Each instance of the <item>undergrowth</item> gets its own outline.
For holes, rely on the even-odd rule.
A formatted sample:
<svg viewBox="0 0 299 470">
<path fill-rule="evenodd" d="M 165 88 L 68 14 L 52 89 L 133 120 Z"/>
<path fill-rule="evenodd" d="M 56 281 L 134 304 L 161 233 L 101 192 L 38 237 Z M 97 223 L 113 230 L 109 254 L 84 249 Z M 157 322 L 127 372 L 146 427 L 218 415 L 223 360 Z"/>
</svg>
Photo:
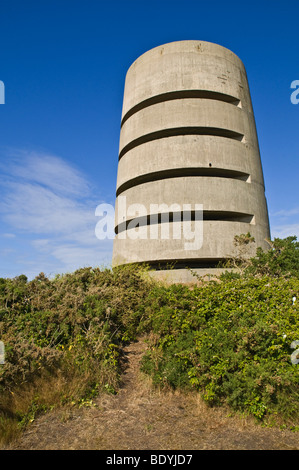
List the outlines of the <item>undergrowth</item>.
<svg viewBox="0 0 299 470">
<path fill-rule="evenodd" d="M 140 317 L 139 313 L 150 288 L 151 281 L 144 279 L 144 270 L 129 266 L 113 270 L 93 268 L 80 269 L 71 274 L 59 275 L 50 280 L 42 273 L 29 283 L 24 275 L 11 279 L 0 279 L 0 338 L 5 346 L 5 363 L 0 366 L 0 438 L 5 442 L 20 431 L 42 411 L 64 404 L 78 404 L 87 403 L 95 396 L 102 392 L 116 393 L 119 385 L 120 361 L 123 345 L 135 339 L 136 328 Z"/>
<path fill-rule="evenodd" d="M 233 410 L 248 413 L 259 419 L 269 418 L 289 421 L 293 427 L 298 425 L 299 409 L 299 365 L 291 363 L 291 343 L 299 338 L 298 303 L 293 302 L 294 293 L 299 291 L 299 279 L 276 279 L 268 277 L 228 280 L 218 283 L 211 282 L 204 287 L 196 287 L 191 290 L 186 286 L 155 287 L 150 294 L 148 300 L 151 312 L 143 326 L 150 333 L 149 349 L 143 360 L 142 369 L 152 376 L 154 383 L 160 386 L 170 386 L 174 388 L 194 388 L 199 391 L 208 404 L 215 405 L 228 404 Z"/>
<path fill-rule="evenodd" d="M 113 269 L 83 268 L 71 273 L 49 279 L 42 273 L 30 282 L 22 275 L 12 279 L 0 279 L 0 340 L 5 344 L 5 363 L 0 365 L 0 442 L 5 443 L 17 436 L 38 414 L 62 405 L 78 406 L 89 405 L 99 393 L 117 393 L 121 371 L 120 361 L 124 345 L 135 340 L 138 335 L 147 333 L 149 348 L 142 361 L 142 368 L 160 388 L 167 387 L 197 390 L 210 406 L 229 405 L 232 410 L 254 416 L 263 423 L 284 424 L 298 430 L 299 404 L 299 364 L 291 362 L 291 343 L 299 339 L 298 302 L 299 279 L 298 272 L 298 243 L 291 237 L 284 244 L 278 240 L 268 255 L 258 251 L 257 257 L 242 270 L 242 264 L 237 260 L 238 272 L 227 272 L 218 280 L 191 286 L 176 284 L 168 286 L 149 279 L 145 268 L 132 265 Z"/>
</svg>

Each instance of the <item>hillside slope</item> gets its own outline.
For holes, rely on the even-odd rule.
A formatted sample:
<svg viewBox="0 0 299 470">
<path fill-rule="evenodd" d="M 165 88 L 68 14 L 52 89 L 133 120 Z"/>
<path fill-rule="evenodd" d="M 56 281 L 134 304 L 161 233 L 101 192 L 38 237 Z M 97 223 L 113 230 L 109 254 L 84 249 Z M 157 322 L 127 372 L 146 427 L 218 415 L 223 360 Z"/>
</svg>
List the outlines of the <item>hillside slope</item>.
<svg viewBox="0 0 299 470">
<path fill-rule="evenodd" d="M 38 418 L 29 426 L 21 438 L 5 449 L 16 450 L 160 450 L 200 450 L 204 449 L 243 450 L 299 450 L 298 433 L 276 428 L 263 428 L 251 419 L 242 419 L 238 417 L 229 417 L 227 412 L 222 408 L 210 408 L 200 399 L 198 394 L 155 390 L 151 386 L 149 380 L 139 373 L 139 364 L 147 345 L 143 338 L 125 347 L 124 370 L 120 389 L 117 395 L 103 395 L 93 400 L 94 406 L 78 408 L 62 407 Z"/>
</svg>

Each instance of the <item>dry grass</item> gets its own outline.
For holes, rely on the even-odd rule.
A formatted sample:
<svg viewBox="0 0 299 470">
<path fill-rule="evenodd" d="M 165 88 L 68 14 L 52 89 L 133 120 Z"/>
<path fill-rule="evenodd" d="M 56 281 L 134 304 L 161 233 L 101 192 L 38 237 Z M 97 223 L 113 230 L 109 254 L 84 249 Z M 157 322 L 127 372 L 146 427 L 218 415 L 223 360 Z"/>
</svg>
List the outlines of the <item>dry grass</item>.
<svg viewBox="0 0 299 470">
<path fill-rule="evenodd" d="M 49 374 L 36 378 L 31 382 L 15 388 L 10 394 L 7 393 L 0 398 L 0 445 L 6 445 L 20 437 L 24 428 L 29 424 L 34 422 L 38 416 L 47 411 L 54 409 L 68 409 L 64 405 L 65 402 L 70 402 L 70 397 L 73 405 L 78 404 L 83 394 L 94 375 L 88 371 L 80 373 L 74 368 L 67 370 L 60 370 L 56 371 L 55 375 Z"/>
<path fill-rule="evenodd" d="M 139 371 L 139 362 L 146 346 L 142 340 L 127 347 L 122 383 L 118 395 L 101 395 L 91 407 L 64 407 L 53 411 L 35 420 L 26 431 L 23 436 L 12 445 L 5 447 L 10 449 L 75 450 L 187 450 L 212 449 L 294 449 L 298 450 L 298 434 L 274 428 L 263 428 L 252 419 L 236 416 L 229 416 L 229 410 L 222 408 L 209 408 L 196 393 L 154 389 L 149 379 Z"/>
</svg>

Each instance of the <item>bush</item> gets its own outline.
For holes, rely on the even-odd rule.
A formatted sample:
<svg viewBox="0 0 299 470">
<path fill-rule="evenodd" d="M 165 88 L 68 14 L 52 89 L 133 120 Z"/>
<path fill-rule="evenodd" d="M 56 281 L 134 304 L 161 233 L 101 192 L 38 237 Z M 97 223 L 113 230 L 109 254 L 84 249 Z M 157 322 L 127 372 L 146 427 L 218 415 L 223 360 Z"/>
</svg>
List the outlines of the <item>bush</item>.
<svg viewBox="0 0 299 470">
<path fill-rule="evenodd" d="M 273 417 L 295 424 L 299 413 L 299 365 L 291 363 L 291 342 L 299 339 L 298 304 L 297 299 L 299 286 L 298 265 L 298 244 L 295 236 L 284 240 L 274 239 L 272 251 L 265 253 L 258 249 L 257 256 L 236 272 L 228 272 L 216 282 L 203 283 L 199 286 L 174 285 L 166 286 L 153 281 L 146 275 L 146 268 L 132 265 L 114 269 L 82 268 L 70 274 L 56 276 L 52 281 L 42 273 L 29 283 L 24 274 L 13 279 L 0 279 L 0 340 L 4 342 L 6 355 L 5 365 L 0 365 L 0 439 L 8 440 L 20 429 L 33 420 L 36 414 L 58 405 L 88 403 L 100 392 L 116 393 L 118 389 L 123 346 L 141 334 L 148 333 L 149 349 L 142 361 L 142 369 L 151 376 L 156 386 L 197 390 L 210 405 L 228 404 L 234 410 L 250 414 L 261 420 Z M 250 234 L 236 240 L 244 247 L 252 241 Z M 242 263 L 242 256 L 236 264 L 239 268 Z"/>
<path fill-rule="evenodd" d="M 50 280 L 42 273 L 29 283 L 25 275 L 11 279 L 0 279 L 0 339 L 5 343 L 5 364 L 0 366 L 0 425 L 10 419 L 21 425 L 28 422 L 26 416 L 50 406 L 65 403 L 79 403 L 92 397 L 101 391 L 116 393 L 119 384 L 120 360 L 123 344 L 135 338 L 135 332 L 142 310 L 144 299 L 149 289 L 150 281 L 144 278 L 143 270 L 130 266 L 113 270 L 85 268 Z M 50 398 L 49 389 L 52 382 L 56 383 L 53 393 Z"/>
<path fill-rule="evenodd" d="M 257 249 L 257 253 L 255 257 L 251 259 L 251 263 L 246 272 L 251 275 L 268 275 L 278 277 L 284 276 L 285 277 L 294 277 L 299 278 L 299 243 L 296 236 L 291 236 L 284 239 L 274 238 L 274 241 L 270 243 L 271 249 L 267 251 L 264 251 L 260 248 Z"/>
<path fill-rule="evenodd" d="M 160 295 L 156 292 L 150 300 L 153 306 L 152 316 L 149 324 L 144 327 L 153 330 L 154 336 L 148 353 L 143 361 L 143 370 L 151 374 L 155 383 L 175 387 L 195 387 L 210 405 L 226 403 L 235 410 L 249 413 L 259 418 L 276 414 L 287 419 L 296 420 L 299 413 L 299 373 L 298 366 L 291 363 L 290 358 L 292 351 L 290 347 L 291 342 L 299 338 L 298 307 L 292 300 L 294 293 L 298 291 L 299 283 L 298 279 L 279 279 L 265 277 L 258 279 L 253 278 L 228 280 L 221 283 L 210 283 L 204 287 L 198 287 L 190 291 L 187 287 L 179 289 L 175 286 L 160 289 Z"/>
</svg>

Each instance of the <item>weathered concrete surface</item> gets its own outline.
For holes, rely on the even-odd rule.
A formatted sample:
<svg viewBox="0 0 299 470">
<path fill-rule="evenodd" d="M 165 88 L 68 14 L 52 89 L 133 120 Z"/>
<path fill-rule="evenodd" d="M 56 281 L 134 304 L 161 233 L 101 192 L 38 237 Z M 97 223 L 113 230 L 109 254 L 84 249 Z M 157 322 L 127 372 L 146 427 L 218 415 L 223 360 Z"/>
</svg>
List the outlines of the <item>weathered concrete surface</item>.
<svg viewBox="0 0 299 470">
<path fill-rule="evenodd" d="M 181 99 L 168 101 L 151 105 L 137 112 L 126 121 L 122 127 L 120 138 L 120 145 L 119 149 L 121 153 L 127 145 L 135 140 L 154 132 L 164 131 L 167 137 L 167 130 L 193 127 L 195 135 L 197 132 L 196 128 L 214 128 L 228 130 L 240 134 L 239 140 L 246 136 L 244 140 L 253 146 L 257 146 L 257 141 L 255 133 L 252 127 L 252 119 L 247 118 L 253 116 L 246 113 L 242 109 L 231 104 L 210 99 L 191 98 Z"/>
<path fill-rule="evenodd" d="M 147 52 L 137 59 L 129 69 L 126 77 L 119 148 L 119 163 L 117 181 L 116 219 L 115 223 L 117 235 L 114 242 L 113 265 L 134 262 L 168 262 L 180 260 L 205 271 L 209 261 L 214 273 L 218 260 L 224 260 L 234 255 L 234 235 L 250 232 L 257 240 L 248 256 L 254 255 L 256 247 L 268 248 L 265 239 L 270 237 L 270 232 L 262 169 L 255 123 L 245 69 L 240 59 L 232 52 L 221 46 L 201 41 L 181 41 L 162 45 Z M 121 213 L 120 220 L 118 210 L 121 197 L 126 199 L 126 208 L 134 204 L 141 204 L 147 214 L 155 213 L 150 205 L 197 204 L 203 204 L 203 241 L 200 248 L 186 251 L 184 238 L 163 240 L 163 223 L 158 222 L 158 239 L 150 239 L 149 218 L 137 219 L 144 214 L 139 212 Z M 140 229 L 125 229 L 131 220 L 142 223 Z M 177 269 L 178 279 L 186 278 L 182 269 Z M 147 231 L 148 239 L 142 239 Z M 171 275 L 175 281 L 175 269 Z M 164 213 L 162 208 L 156 213 Z M 174 225 L 170 224 L 171 234 Z"/>
<path fill-rule="evenodd" d="M 194 135 L 180 135 L 152 141 L 146 143 L 129 151 L 120 159 L 118 167 L 117 190 L 125 183 L 135 178 L 157 172 L 177 169 L 200 168 L 208 169 L 213 168 L 231 170 L 251 175 L 251 182 L 256 182 L 264 185 L 262 170 L 260 164 L 253 161 L 252 156 L 252 150 L 249 144 L 244 144 L 238 141 L 218 136 Z"/>
<path fill-rule="evenodd" d="M 163 282 L 163 284 L 181 283 L 184 284 L 193 284 L 199 281 L 208 281 L 213 280 L 217 281 L 219 276 L 226 271 L 232 269 L 216 268 L 211 269 L 199 268 L 178 269 L 172 268 L 174 269 L 149 270 L 149 276 L 155 279 L 155 280 Z"/>
<path fill-rule="evenodd" d="M 125 232 L 126 239 L 121 239 L 120 234 L 115 236 L 114 245 L 114 258 L 115 264 L 123 264 L 137 262 L 166 262 L 168 263 L 187 260 L 192 261 L 202 261 L 205 265 L 210 259 L 214 264 L 214 260 L 222 261 L 231 256 L 236 256 L 237 252 L 233 244 L 234 236 L 249 232 L 258 240 L 261 239 L 265 228 L 259 224 L 258 226 L 242 222 L 210 220 L 204 221 L 202 245 L 200 248 L 196 247 L 194 236 L 188 240 L 182 235 L 180 239 L 164 239 L 161 237 L 154 239 L 149 239 L 149 232 L 153 227 L 146 226 L 134 229 L 133 227 Z M 249 255 L 254 256 L 256 248 L 261 245 L 255 244 L 250 247 Z M 191 222 L 191 236 L 197 232 L 193 222 Z M 177 222 L 170 222 L 170 236 L 174 229 L 174 224 L 180 224 Z M 147 238 L 142 239 L 134 238 L 147 232 Z M 163 230 L 162 223 L 159 227 L 159 234 Z M 190 249 L 189 244 L 195 245 L 195 249 Z M 198 244 L 201 245 L 201 239 Z"/>
<path fill-rule="evenodd" d="M 242 106 L 252 113 L 252 109 L 245 68 L 240 59 L 231 51 L 219 45 L 203 41 L 178 41 L 159 46 L 143 54 L 132 64 L 127 73 L 125 86 L 122 117 L 133 107 L 147 99 L 163 93 L 184 90 L 205 90 L 214 91 L 230 95 L 241 100 Z"/>
<path fill-rule="evenodd" d="M 261 225 L 265 225 L 265 219 L 267 216 L 267 207 L 263 197 L 264 193 L 264 189 L 262 185 L 257 183 L 248 183 L 245 181 L 230 178 L 208 177 L 199 177 L 189 176 L 187 177 L 178 177 L 149 182 L 133 187 L 121 193 L 116 202 L 116 215 L 118 212 L 118 206 L 119 198 L 125 196 L 127 208 L 131 205 L 137 202 L 145 207 L 148 215 L 157 212 L 150 207 L 161 204 L 162 209 L 163 209 L 163 204 L 169 207 L 173 204 L 177 204 L 181 205 L 188 204 L 203 204 L 204 211 L 228 211 L 246 214 L 255 216 L 255 224 Z M 136 217 L 140 216 L 136 211 Z M 132 218 L 127 216 L 128 221 Z M 158 212 L 165 212 L 165 209 Z"/>
</svg>

